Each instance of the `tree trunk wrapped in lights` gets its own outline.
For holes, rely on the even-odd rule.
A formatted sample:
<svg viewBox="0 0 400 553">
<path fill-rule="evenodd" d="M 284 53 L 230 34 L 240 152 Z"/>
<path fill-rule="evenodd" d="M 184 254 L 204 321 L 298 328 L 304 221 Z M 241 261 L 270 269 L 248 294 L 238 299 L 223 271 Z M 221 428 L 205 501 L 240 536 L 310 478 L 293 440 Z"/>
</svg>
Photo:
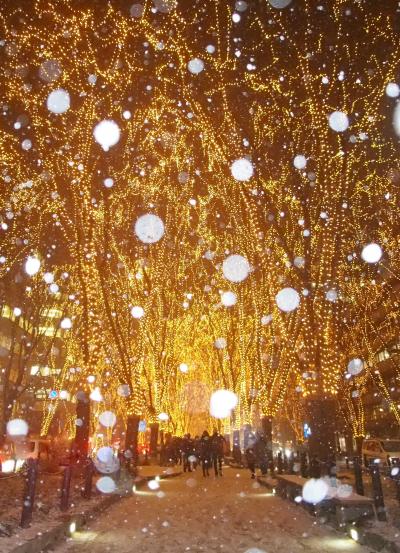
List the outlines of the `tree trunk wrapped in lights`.
<svg viewBox="0 0 400 553">
<path fill-rule="evenodd" d="M 76 431 L 73 449 L 74 453 L 80 458 L 84 458 L 88 456 L 89 450 L 90 424 L 90 404 L 89 397 L 84 392 L 80 391 L 76 394 Z"/>
</svg>

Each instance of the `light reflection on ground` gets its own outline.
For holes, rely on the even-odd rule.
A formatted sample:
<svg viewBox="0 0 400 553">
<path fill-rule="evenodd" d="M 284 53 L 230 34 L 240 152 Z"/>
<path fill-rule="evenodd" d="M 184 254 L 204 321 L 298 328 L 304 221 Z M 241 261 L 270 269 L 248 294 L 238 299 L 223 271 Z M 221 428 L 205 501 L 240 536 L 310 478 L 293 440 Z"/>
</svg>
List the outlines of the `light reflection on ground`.
<svg viewBox="0 0 400 553">
<path fill-rule="evenodd" d="M 369 553 L 369 549 L 334 531 L 331 527 L 321 524 L 298 505 L 281 499 L 263 486 L 255 487 L 248 471 L 239 471 L 227 468 L 222 478 L 203 478 L 200 470 L 160 482 L 160 490 L 139 489 L 132 497 L 125 498 L 111 507 L 90 524 L 85 531 L 78 532 L 57 549 L 58 553 L 157 553 L 202 553 L 216 551 L 228 553 L 244 553 L 252 547 L 268 553 L 334 553 L 340 551 L 352 553 Z M 161 491 L 165 496 L 159 497 Z"/>
</svg>

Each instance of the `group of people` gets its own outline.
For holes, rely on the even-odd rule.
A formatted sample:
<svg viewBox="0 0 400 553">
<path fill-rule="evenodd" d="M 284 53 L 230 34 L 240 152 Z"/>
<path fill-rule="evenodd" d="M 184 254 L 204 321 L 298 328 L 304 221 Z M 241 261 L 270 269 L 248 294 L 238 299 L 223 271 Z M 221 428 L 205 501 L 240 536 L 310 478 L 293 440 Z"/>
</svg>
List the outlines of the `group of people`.
<svg viewBox="0 0 400 553">
<path fill-rule="evenodd" d="M 168 439 L 162 447 L 160 457 L 160 465 L 166 465 L 170 464 L 177 465 L 182 465 L 184 472 L 194 472 L 198 466 L 201 466 L 203 476 L 206 477 L 210 476 L 210 471 L 214 470 L 215 477 L 221 477 L 224 457 L 228 452 L 229 446 L 223 436 L 215 430 L 211 436 L 206 429 L 201 436 L 195 436 L 193 439 L 189 433 L 181 437 L 173 437 Z M 272 471 L 272 452 L 264 435 L 260 434 L 252 439 L 245 451 L 246 462 L 251 474 L 251 478 L 255 478 L 256 467 L 259 467 L 262 474 L 266 475 L 270 467 Z M 234 445 L 233 450 L 233 459 L 241 465 L 241 455 L 240 448 Z"/>
<path fill-rule="evenodd" d="M 210 476 L 210 470 L 214 468 L 214 473 L 216 477 L 222 477 L 222 468 L 224 456 L 227 450 L 227 446 L 225 438 L 215 430 L 211 436 L 206 429 L 202 435 L 192 438 L 190 434 L 186 434 L 183 438 L 174 438 L 171 443 L 169 449 L 170 451 L 169 458 L 173 463 L 183 465 L 183 472 L 192 472 L 200 465 L 202 469 L 203 476 L 206 477 Z"/>
</svg>

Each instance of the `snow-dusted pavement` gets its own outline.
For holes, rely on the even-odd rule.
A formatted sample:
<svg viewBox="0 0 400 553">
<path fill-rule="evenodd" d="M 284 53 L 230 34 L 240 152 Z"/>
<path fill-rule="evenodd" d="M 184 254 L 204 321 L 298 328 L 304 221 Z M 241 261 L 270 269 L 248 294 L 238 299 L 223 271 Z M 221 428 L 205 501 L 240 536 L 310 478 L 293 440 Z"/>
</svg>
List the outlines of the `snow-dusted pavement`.
<svg viewBox="0 0 400 553">
<path fill-rule="evenodd" d="M 334 552 L 350 552 L 365 553 L 370 550 L 335 532 L 328 527 L 320 525 L 300 507 L 269 494 L 267 490 L 251 480 L 247 471 L 225 468 L 223 478 L 215 480 L 213 476 L 204 479 L 199 471 L 168 480 L 161 481 L 159 491 L 138 491 L 135 496 L 124 499 L 110 509 L 83 531 L 78 533 L 57 548 L 57 553 L 105 553 L 109 552 L 128 553 L 179 553 L 189 551 L 193 553 L 216 551 L 234 553 L 244 553 L 251 548 L 258 548 L 250 552 L 284 553 L 313 552 L 317 553 Z"/>
</svg>

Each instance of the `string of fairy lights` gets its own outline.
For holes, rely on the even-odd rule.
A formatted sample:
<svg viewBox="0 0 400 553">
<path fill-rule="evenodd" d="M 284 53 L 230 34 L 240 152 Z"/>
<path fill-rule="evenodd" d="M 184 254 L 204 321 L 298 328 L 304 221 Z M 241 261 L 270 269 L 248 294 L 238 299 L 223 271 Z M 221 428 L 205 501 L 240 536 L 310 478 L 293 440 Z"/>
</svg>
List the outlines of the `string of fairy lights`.
<svg viewBox="0 0 400 553">
<path fill-rule="evenodd" d="M 398 76 L 399 47 L 392 15 L 340 0 L 329 3 L 294 1 L 283 10 L 269 3 L 201 2 L 144 2 L 123 9 L 112 3 L 83 7 L 76 0 L 35 0 L 29 13 L 8 1 L 0 16 L 1 61 L 4 71 L 0 156 L 2 185 L 0 196 L 1 249 L 0 279 L 19 273 L 28 254 L 39 258 L 42 266 L 32 278 L 41 279 L 46 271 L 54 274 L 59 301 L 67 301 L 66 315 L 73 323 L 63 335 L 66 353 L 63 368 L 52 384 L 58 391 L 65 388 L 73 395 L 82 388 L 124 417 L 133 413 L 181 434 L 195 420 L 209 426 L 213 424 L 208 412 L 209 393 L 219 387 L 235 392 L 239 401 L 233 417 L 220 423 L 224 429 L 254 422 L 255 415 L 273 417 L 288 410 L 287 398 L 299 407 L 304 397 L 341 397 L 343 413 L 357 436 L 366 432 L 362 399 L 371 370 L 353 378 L 343 378 L 350 359 L 365 356 L 365 366 L 373 362 L 372 325 L 361 339 L 361 328 L 399 274 L 396 178 L 397 142 L 389 121 L 393 110 L 384 88 Z M 157 215 L 164 225 L 158 240 L 141 241 L 134 225 L 143 214 Z M 223 261 L 232 254 L 243 256 L 251 267 L 245 278 L 236 281 L 224 278 Z M 383 251 L 382 263 L 369 264 L 360 259 L 363 246 L 378 243 Z M 298 295 L 295 308 L 280 309 L 276 297 L 283 289 Z M 103 145 L 93 135 L 97 124 L 109 122 L 110 143 Z M 375 377 L 398 422 L 399 413 L 381 376 Z M 47 400 L 42 432 L 50 427 L 57 403 Z M 234 159 L 253 167 L 249 176 L 234 178 Z M 296 428 L 301 417 L 290 414 Z M 48 108 L 55 92 L 55 111 Z M 396 317 L 389 324 L 395 336 Z"/>
</svg>

